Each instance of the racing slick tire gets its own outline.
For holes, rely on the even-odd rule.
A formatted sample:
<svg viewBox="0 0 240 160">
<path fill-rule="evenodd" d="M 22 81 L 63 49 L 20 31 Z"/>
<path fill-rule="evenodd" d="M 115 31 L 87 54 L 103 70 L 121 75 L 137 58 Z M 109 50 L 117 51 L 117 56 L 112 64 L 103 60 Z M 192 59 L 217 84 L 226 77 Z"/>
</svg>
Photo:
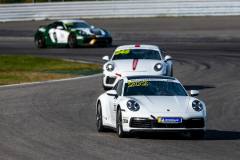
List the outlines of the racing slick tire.
<svg viewBox="0 0 240 160">
<path fill-rule="evenodd" d="M 205 135 L 205 131 L 200 131 L 202 132 L 190 132 L 191 138 L 197 140 L 198 140 L 202 139 Z"/>
<path fill-rule="evenodd" d="M 122 116 L 120 107 L 119 106 L 117 110 L 116 121 L 116 125 L 117 133 L 120 138 L 125 138 L 126 136 L 126 134 L 123 130 L 122 125 Z"/>
<path fill-rule="evenodd" d="M 77 42 L 76 35 L 72 33 L 71 33 L 68 38 L 68 46 L 71 48 L 76 48 L 77 46 Z"/>
<path fill-rule="evenodd" d="M 39 48 L 46 48 L 44 35 L 40 33 L 40 34 L 37 35 L 35 41 L 35 45 Z"/>
<path fill-rule="evenodd" d="M 97 105 L 97 110 L 96 117 L 97 121 L 96 122 L 97 126 L 97 130 L 100 132 L 104 132 L 105 130 L 104 125 L 103 127 L 102 116 L 102 111 L 101 102 L 99 101 Z"/>
</svg>

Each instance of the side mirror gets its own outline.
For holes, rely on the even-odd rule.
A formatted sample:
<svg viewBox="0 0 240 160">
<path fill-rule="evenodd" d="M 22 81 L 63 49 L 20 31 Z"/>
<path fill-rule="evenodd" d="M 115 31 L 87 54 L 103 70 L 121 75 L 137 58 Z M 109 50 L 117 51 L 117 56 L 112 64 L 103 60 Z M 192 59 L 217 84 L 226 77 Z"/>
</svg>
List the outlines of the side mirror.
<svg viewBox="0 0 240 160">
<path fill-rule="evenodd" d="M 57 28 L 55 29 L 63 30 L 63 26 L 57 26 Z"/>
<path fill-rule="evenodd" d="M 117 94 L 116 90 L 109 90 L 108 92 L 107 90 L 107 95 L 112 96 L 116 96 L 117 98 Z"/>
<path fill-rule="evenodd" d="M 172 60 L 172 57 L 168 55 L 166 55 L 164 59 L 165 62 L 169 61 L 167 60 Z"/>
<path fill-rule="evenodd" d="M 94 28 L 94 26 L 91 26 L 91 28 Z"/>
<path fill-rule="evenodd" d="M 165 54 L 168 53 L 164 50 L 160 50 L 161 54 Z"/>
<path fill-rule="evenodd" d="M 104 56 L 102 59 L 105 61 L 109 61 L 109 56 Z"/>
<path fill-rule="evenodd" d="M 199 91 L 195 90 L 191 90 L 190 93 L 192 97 L 199 95 Z"/>
</svg>

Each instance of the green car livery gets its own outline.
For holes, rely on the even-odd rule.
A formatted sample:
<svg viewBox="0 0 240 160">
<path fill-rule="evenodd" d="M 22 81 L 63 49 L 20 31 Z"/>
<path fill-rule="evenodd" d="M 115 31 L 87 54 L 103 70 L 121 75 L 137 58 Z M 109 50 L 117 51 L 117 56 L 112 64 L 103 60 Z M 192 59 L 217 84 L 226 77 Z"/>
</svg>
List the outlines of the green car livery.
<svg viewBox="0 0 240 160">
<path fill-rule="evenodd" d="M 112 38 L 110 34 L 107 30 L 95 28 L 86 23 L 85 21 L 81 20 L 61 20 L 52 23 L 46 26 L 40 26 L 34 36 L 35 40 L 35 43 L 38 48 L 44 48 L 48 46 L 59 46 L 63 45 L 66 46 L 73 48 L 77 47 L 79 45 L 93 45 L 104 46 L 111 45 L 112 43 Z"/>
</svg>

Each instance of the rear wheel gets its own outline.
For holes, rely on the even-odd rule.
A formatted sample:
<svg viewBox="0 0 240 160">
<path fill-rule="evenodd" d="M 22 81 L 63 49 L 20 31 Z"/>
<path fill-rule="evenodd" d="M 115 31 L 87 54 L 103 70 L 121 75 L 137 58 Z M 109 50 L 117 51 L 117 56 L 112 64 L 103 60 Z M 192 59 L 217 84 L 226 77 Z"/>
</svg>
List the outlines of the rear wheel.
<svg viewBox="0 0 240 160">
<path fill-rule="evenodd" d="M 117 111 L 116 125 L 117 129 L 117 133 L 120 138 L 122 138 L 126 137 L 126 133 L 123 131 L 122 124 L 122 116 L 120 106 Z"/>
<path fill-rule="evenodd" d="M 45 48 L 46 47 L 45 43 L 45 39 L 43 34 L 38 34 L 36 37 L 35 41 L 35 45 L 39 48 Z"/>
<path fill-rule="evenodd" d="M 96 117 L 97 121 L 96 122 L 97 126 L 97 130 L 100 132 L 103 132 L 105 129 L 103 125 L 102 118 L 102 109 L 101 104 L 102 103 L 98 102 L 97 109 Z"/>
<path fill-rule="evenodd" d="M 71 48 L 76 48 L 77 46 L 77 42 L 76 35 L 72 33 L 71 33 L 68 38 L 68 46 Z"/>
<path fill-rule="evenodd" d="M 203 138 L 205 135 L 205 131 L 200 131 L 202 132 L 190 132 L 190 134 L 193 140 L 194 139 L 199 140 Z"/>
</svg>

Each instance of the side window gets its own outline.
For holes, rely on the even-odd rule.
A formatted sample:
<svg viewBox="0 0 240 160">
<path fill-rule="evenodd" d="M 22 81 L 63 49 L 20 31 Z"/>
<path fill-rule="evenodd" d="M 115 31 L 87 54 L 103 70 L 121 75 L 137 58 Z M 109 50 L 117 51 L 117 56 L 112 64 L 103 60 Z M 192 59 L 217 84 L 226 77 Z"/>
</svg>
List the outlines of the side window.
<svg viewBox="0 0 240 160">
<path fill-rule="evenodd" d="M 119 82 L 115 83 L 117 84 L 112 88 L 112 90 L 116 90 L 117 87 Z"/>
<path fill-rule="evenodd" d="M 123 80 L 121 80 L 118 84 L 116 90 L 119 96 L 122 94 Z"/>
<path fill-rule="evenodd" d="M 57 23 L 56 27 L 61 26 L 64 28 L 65 28 L 63 24 L 61 22 L 57 22 Z"/>
<path fill-rule="evenodd" d="M 49 25 L 50 30 L 51 28 L 55 28 L 55 23 L 53 23 Z"/>
</svg>

